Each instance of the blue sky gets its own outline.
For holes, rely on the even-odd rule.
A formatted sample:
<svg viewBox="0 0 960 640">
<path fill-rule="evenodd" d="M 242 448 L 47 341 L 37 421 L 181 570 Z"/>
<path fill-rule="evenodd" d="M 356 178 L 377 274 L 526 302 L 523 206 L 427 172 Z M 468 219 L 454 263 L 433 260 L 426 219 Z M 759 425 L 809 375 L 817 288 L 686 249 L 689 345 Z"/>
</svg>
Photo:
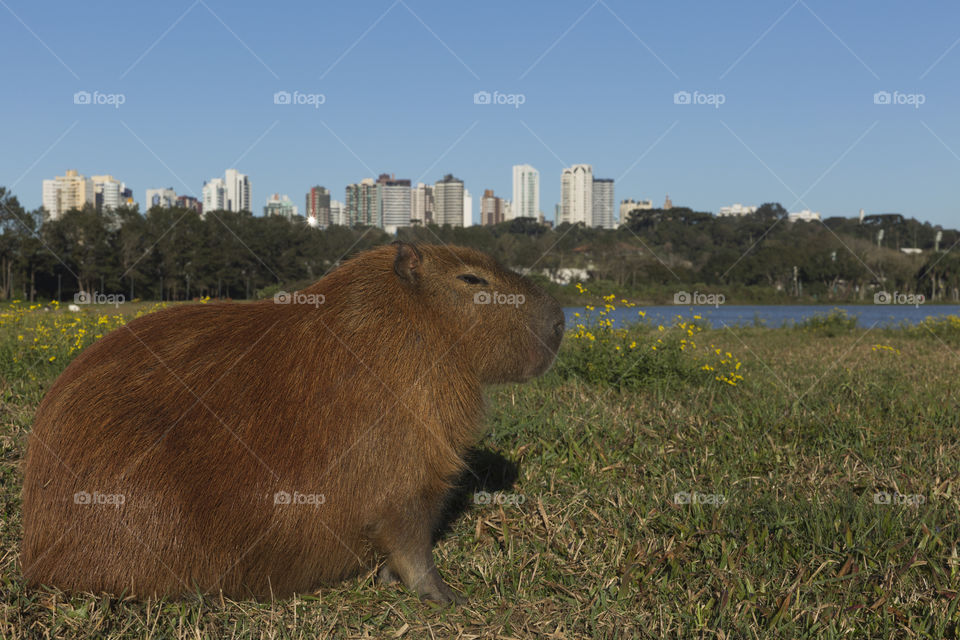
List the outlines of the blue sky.
<svg viewBox="0 0 960 640">
<path fill-rule="evenodd" d="M 511 165 L 529 162 L 541 171 L 541 209 L 552 219 L 563 165 L 590 163 L 597 177 L 616 178 L 616 198 L 647 198 L 714 212 L 724 204 L 778 201 L 792 211 L 809 208 L 828 216 L 893 211 L 947 226 L 960 227 L 960 85 L 960 5 L 954 2 L 827 2 L 822 0 L 715 3 L 701 1 L 453 2 L 403 1 L 242 3 L 213 0 L 154 3 L 109 2 L 79 3 L 0 0 L 0 73 L 2 77 L 0 179 L 30 208 L 40 205 L 41 181 L 74 167 L 84 174 L 110 173 L 127 183 L 141 202 L 146 188 L 171 186 L 179 193 L 199 195 L 202 182 L 233 166 L 251 176 L 255 214 L 272 192 L 286 193 L 301 207 L 309 185 L 322 184 L 342 201 L 345 184 L 383 172 L 431 183 L 450 172 L 465 180 L 477 203 L 484 188 L 511 197 Z M 73 104 L 76 91 L 123 94 L 122 106 Z M 273 104 L 277 90 L 325 96 L 321 106 Z M 479 90 L 524 96 L 522 105 L 473 104 Z M 681 91 L 722 105 L 674 103 L 674 94 Z M 881 90 L 908 104 L 875 104 L 873 95 Z"/>
</svg>

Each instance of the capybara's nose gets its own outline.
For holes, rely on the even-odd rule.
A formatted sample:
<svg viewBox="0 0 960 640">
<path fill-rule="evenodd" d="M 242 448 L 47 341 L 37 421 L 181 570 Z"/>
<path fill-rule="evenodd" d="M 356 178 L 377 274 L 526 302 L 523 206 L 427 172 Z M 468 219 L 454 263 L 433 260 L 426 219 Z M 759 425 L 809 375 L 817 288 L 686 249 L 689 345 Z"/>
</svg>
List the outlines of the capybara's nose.
<svg viewBox="0 0 960 640">
<path fill-rule="evenodd" d="M 565 323 L 563 318 L 562 318 L 554 324 L 554 333 L 558 336 L 562 336 L 564 332 L 565 327 Z"/>
</svg>

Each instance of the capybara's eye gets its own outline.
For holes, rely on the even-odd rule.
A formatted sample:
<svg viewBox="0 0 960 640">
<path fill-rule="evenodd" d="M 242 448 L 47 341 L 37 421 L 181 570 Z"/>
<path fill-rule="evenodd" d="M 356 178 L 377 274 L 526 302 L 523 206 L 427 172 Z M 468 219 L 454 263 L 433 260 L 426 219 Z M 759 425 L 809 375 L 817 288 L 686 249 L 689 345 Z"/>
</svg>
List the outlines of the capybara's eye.
<svg viewBox="0 0 960 640">
<path fill-rule="evenodd" d="M 456 277 L 468 284 L 475 285 L 486 285 L 489 283 L 484 279 L 479 277 L 473 274 L 463 274 Z"/>
</svg>

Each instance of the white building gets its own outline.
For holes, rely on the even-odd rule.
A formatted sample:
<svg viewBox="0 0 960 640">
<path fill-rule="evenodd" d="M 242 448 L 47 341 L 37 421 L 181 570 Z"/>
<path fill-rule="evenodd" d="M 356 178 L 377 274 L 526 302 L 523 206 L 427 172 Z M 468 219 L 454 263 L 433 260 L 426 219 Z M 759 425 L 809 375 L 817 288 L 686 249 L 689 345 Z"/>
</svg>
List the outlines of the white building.
<svg viewBox="0 0 960 640">
<path fill-rule="evenodd" d="M 125 185 L 121 182 L 117 180 L 111 175 L 96 175 L 91 177 L 94 186 L 95 200 L 96 207 L 100 211 L 112 210 L 120 207 L 125 204 L 123 196 Z"/>
<path fill-rule="evenodd" d="M 817 221 L 821 220 L 821 214 L 818 212 L 813 212 L 808 209 L 807 209 L 794 213 L 788 213 L 788 222 L 805 221 Z"/>
<path fill-rule="evenodd" d="M 223 210 L 227 209 L 226 187 L 223 179 L 219 178 L 214 178 L 204 183 L 202 190 L 202 210 L 204 215 L 209 212 Z"/>
<path fill-rule="evenodd" d="M 412 217 L 411 208 L 411 184 L 409 179 L 396 179 L 392 178 L 379 180 L 377 186 L 379 193 L 378 201 L 381 208 L 381 217 L 383 228 L 387 233 L 394 234 L 398 228 L 410 226 Z"/>
<path fill-rule="evenodd" d="M 42 205 L 53 220 L 60 218 L 64 213 L 72 209 L 81 209 L 85 204 L 95 205 L 96 201 L 94 184 L 91 178 L 80 175 L 76 170 L 67 170 L 64 176 L 58 176 L 53 179 L 42 180 Z"/>
<path fill-rule="evenodd" d="M 42 182 L 42 206 L 48 212 L 51 219 L 58 219 L 64 211 L 62 207 L 60 195 L 60 189 L 56 179 L 44 179 Z"/>
<path fill-rule="evenodd" d="M 587 268 L 562 268 L 554 270 L 546 269 L 541 270 L 541 274 L 557 284 L 567 285 L 573 282 L 585 282 L 590 279 L 590 270 L 595 269 L 594 265 L 590 264 Z"/>
<path fill-rule="evenodd" d="M 557 224 L 568 223 L 575 224 L 579 222 L 591 227 L 593 220 L 593 174 L 591 165 L 579 164 L 562 170 L 560 219 Z"/>
<path fill-rule="evenodd" d="M 719 208 L 718 217 L 742 216 L 752 214 L 757 210 L 757 206 L 745 206 L 739 203 L 737 203 L 730 206 L 726 206 Z"/>
<path fill-rule="evenodd" d="M 438 225 L 442 226 L 446 224 L 457 227 L 463 225 L 464 218 L 465 192 L 463 181 L 456 178 L 451 174 L 447 174 L 444 178 L 434 184 L 434 222 Z"/>
<path fill-rule="evenodd" d="M 145 199 L 145 208 L 148 210 L 154 206 L 158 206 L 164 208 L 172 208 L 176 206 L 177 198 L 176 192 L 171 188 L 160 188 L 158 189 L 147 189 Z"/>
<path fill-rule="evenodd" d="M 419 182 L 416 187 L 411 188 L 411 222 L 415 224 L 426 224 L 434 220 L 434 202 L 433 187 Z"/>
<path fill-rule="evenodd" d="M 652 200 L 643 200 L 623 199 L 619 205 L 619 218 L 621 223 L 627 221 L 631 212 L 635 210 L 649 210 L 653 208 Z"/>
<path fill-rule="evenodd" d="M 225 208 L 233 212 L 248 211 L 252 211 L 251 206 L 251 191 L 250 182 L 248 176 L 240 173 L 235 169 L 228 169 L 225 173 L 226 203 Z"/>
<path fill-rule="evenodd" d="M 513 165 L 513 190 L 512 203 L 509 213 L 505 212 L 505 219 L 509 220 L 515 217 L 527 217 L 539 219 L 540 209 L 539 186 L 539 172 L 529 164 Z"/>
<path fill-rule="evenodd" d="M 330 225 L 346 226 L 347 222 L 345 218 L 344 207 L 344 203 L 336 200 L 330 200 Z"/>
<path fill-rule="evenodd" d="M 605 229 L 616 229 L 616 220 L 614 216 L 614 179 L 598 179 L 594 178 L 592 188 L 593 192 L 592 199 L 592 221 L 591 226 L 598 227 Z"/>
<path fill-rule="evenodd" d="M 208 181 L 204 184 L 202 196 L 204 213 L 217 210 L 226 210 L 234 212 L 252 211 L 251 188 L 249 177 L 240 173 L 235 169 L 227 169 L 224 178 L 215 178 Z"/>
<path fill-rule="evenodd" d="M 267 199 L 266 204 L 263 210 L 264 216 L 280 216 L 291 219 L 299 214 L 298 208 L 293 202 L 288 195 L 282 195 L 275 193 Z"/>
<path fill-rule="evenodd" d="M 471 195 L 468 190 L 464 189 L 463 206 L 463 218 L 462 227 L 468 227 L 473 225 L 473 215 L 472 210 L 473 200 Z"/>
</svg>

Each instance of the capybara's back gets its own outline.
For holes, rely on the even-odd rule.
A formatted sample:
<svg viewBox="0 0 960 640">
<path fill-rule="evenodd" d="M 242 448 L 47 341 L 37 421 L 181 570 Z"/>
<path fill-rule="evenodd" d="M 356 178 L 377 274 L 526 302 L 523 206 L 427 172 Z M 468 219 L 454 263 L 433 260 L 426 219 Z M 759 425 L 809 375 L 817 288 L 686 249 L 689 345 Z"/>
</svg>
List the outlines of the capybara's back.
<svg viewBox="0 0 960 640">
<path fill-rule="evenodd" d="M 563 311 L 549 295 L 481 253 L 464 248 L 396 243 L 360 254 L 305 290 L 250 304 L 182 305 L 144 316 L 102 338 L 72 362 L 51 388 L 38 409 L 29 442 L 24 481 L 22 569 L 29 583 L 85 591 L 152 596 L 221 592 L 230 597 L 283 597 L 353 576 L 371 567 L 377 553 L 387 559 L 380 577 L 389 581 L 399 579 L 424 598 L 446 601 L 457 597 L 439 577 L 431 555 L 431 535 L 452 480 L 463 467 L 463 456 L 482 432 L 482 385 L 525 380 L 544 372 L 551 364 L 563 335 Z"/>
</svg>

